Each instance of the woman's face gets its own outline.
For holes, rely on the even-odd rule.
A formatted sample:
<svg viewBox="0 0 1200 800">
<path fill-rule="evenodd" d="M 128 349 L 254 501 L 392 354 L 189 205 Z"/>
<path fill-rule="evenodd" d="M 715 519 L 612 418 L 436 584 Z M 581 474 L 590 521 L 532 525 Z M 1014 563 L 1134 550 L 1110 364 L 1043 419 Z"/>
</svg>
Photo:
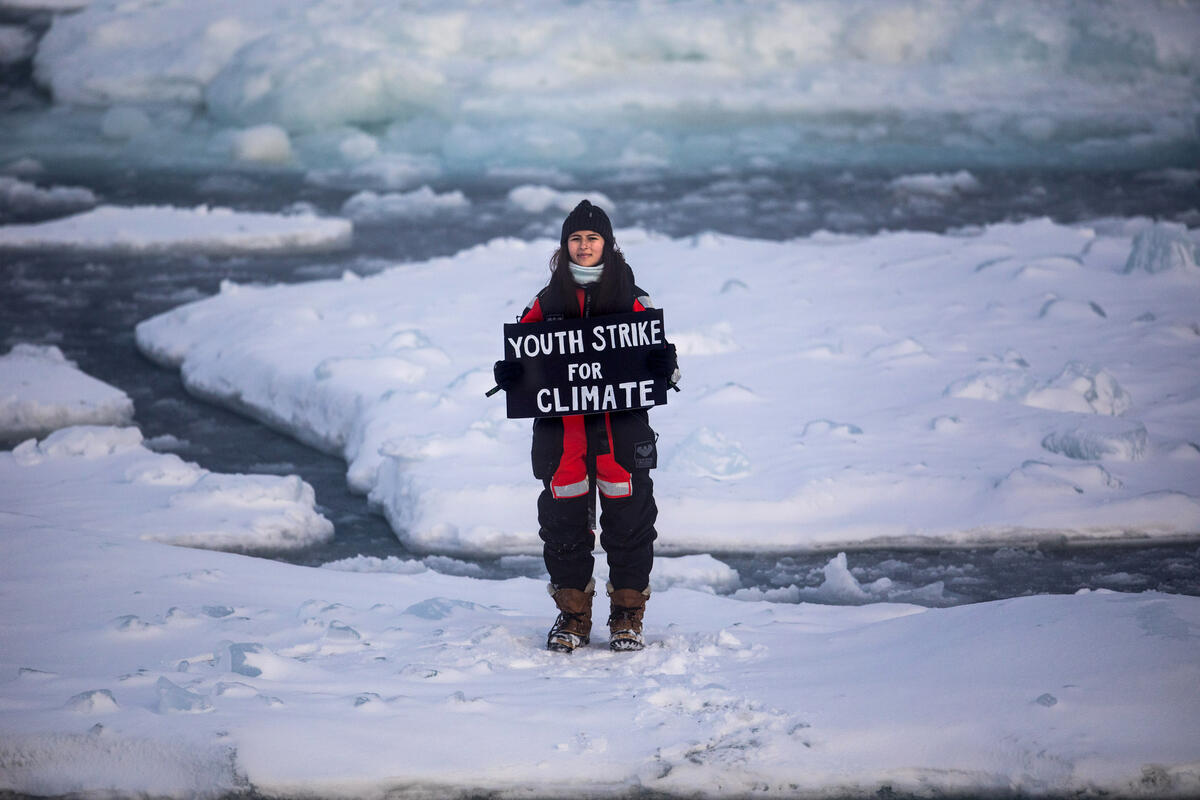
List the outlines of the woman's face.
<svg viewBox="0 0 1200 800">
<path fill-rule="evenodd" d="M 604 252 L 605 240 L 601 235 L 593 231 L 583 230 L 571 234 L 567 241 L 568 252 L 571 260 L 580 266 L 587 267 L 593 267 L 600 263 Z"/>
</svg>

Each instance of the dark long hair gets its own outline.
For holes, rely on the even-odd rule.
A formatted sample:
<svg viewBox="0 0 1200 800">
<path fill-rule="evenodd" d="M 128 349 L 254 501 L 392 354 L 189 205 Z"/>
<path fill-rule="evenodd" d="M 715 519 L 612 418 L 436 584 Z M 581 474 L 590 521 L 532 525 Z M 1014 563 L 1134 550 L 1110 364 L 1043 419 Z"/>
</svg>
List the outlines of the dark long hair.
<svg viewBox="0 0 1200 800">
<path fill-rule="evenodd" d="M 600 280 L 594 285 L 591 313 L 596 315 L 626 312 L 632 310 L 628 305 L 628 299 L 632 297 L 634 286 L 634 276 L 620 249 L 614 242 L 606 241 L 602 258 L 603 270 Z M 548 285 L 553 287 L 564 300 L 564 315 L 567 319 L 580 317 L 580 310 L 575 300 L 577 286 L 570 270 L 570 259 L 567 247 L 563 246 L 553 252 L 549 263 L 551 275 Z"/>
</svg>

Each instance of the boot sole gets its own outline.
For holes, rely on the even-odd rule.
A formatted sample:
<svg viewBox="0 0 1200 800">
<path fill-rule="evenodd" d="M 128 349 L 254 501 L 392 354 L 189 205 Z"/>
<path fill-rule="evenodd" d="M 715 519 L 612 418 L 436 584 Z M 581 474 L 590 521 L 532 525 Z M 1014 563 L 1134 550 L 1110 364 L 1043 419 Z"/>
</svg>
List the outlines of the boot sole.
<svg viewBox="0 0 1200 800">
<path fill-rule="evenodd" d="M 644 649 L 645 645 L 644 641 L 640 639 L 628 638 L 615 638 L 610 640 L 609 646 L 612 651 L 623 652 L 639 651 Z"/>
<path fill-rule="evenodd" d="M 570 653 L 579 648 L 587 646 L 590 640 L 572 635 L 567 635 L 571 638 L 562 635 L 548 640 L 546 647 L 548 651 L 555 652 Z"/>
</svg>

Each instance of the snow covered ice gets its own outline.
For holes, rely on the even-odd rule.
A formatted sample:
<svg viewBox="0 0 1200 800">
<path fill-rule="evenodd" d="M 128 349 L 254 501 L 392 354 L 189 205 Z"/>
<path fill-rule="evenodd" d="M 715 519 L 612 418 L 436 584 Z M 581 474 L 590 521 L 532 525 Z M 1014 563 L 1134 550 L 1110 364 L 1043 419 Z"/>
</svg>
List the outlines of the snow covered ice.
<svg viewBox="0 0 1200 800">
<path fill-rule="evenodd" d="M 952 544 L 1188 537 L 1200 530 L 1200 470 L 1182 456 L 1196 449 L 1199 270 L 1184 263 L 1131 272 L 1124 267 L 1152 227 L 1148 222 L 1067 226 L 1037 220 L 941 235 L 902 232 L 856 237 L 823 234 L 781 243 L 705 235 L 678 241 L 636 230 L 620 230 L 618 240 L 666 316 L 667 337 L 678 344 L 686 389 L 651 417 L 661 439 L 660 545 L 665 551 L 774 550 L 890 544 Z M 371 277 L 273 287 L 225 285 L 217 297 L 185 305 L 137 326 L 138 345 L 154 359 L 179 368 L 190 391 L 235 407 L 347 460 L 349 483 L 381 507 L 401 539 L 417 550 L 461 555 L 540 552 L 531 513 L 538 485 L 508 468 L 527 456 L 528 423 L 504 419 L 503 403 L 486 400 L 491 362 L 502 353 L 499 325 L 515 316 L 541 281 L 551 242 L 501 239 L 446 258 L 397 266 Z M 667 265 L 688 264 L 688 280 L 655 280 Z M 462 318 L 494 322 L 464 327 Z"/>
</svg>

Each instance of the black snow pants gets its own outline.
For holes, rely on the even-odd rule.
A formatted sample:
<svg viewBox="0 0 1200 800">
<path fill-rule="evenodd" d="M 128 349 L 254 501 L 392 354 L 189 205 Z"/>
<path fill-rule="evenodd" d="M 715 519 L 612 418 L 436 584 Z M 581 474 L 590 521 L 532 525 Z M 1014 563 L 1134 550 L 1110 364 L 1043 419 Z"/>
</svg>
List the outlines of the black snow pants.
<svg viewBox="0 0 1200 800">
<path fill-rule="evenodd" d="M 599 517 L 600 543 L 606 554 L 609 567 L 609 579 L 615 589 L 646 590 L 653 563 L 653 544 L 657 536 L 655 526 L 657 511 L 649 469 L 628 469 L 628 484 L 617 486 L 606 480 L 605 457 L 610 448 L 603 415 L 586 417 L 586 452 L 581 454 L 587 468 L 586 491 L 570 496 L 552 486 L 551 476 L 543 477 L 544 489 L 538 500 L 539 534 L 544 543 L 544 556 L 551 583 L 558 587 L 584 589 L 594 573 L 595 506 L 598 493 L 601 513 Z M 620 454 L 629 466 L 637 466 L 637 462 Z M 598 477 L 597 458 L 602 462 Z M 624 421 L 636 423 L 636 418 Z"/>
</svg>

